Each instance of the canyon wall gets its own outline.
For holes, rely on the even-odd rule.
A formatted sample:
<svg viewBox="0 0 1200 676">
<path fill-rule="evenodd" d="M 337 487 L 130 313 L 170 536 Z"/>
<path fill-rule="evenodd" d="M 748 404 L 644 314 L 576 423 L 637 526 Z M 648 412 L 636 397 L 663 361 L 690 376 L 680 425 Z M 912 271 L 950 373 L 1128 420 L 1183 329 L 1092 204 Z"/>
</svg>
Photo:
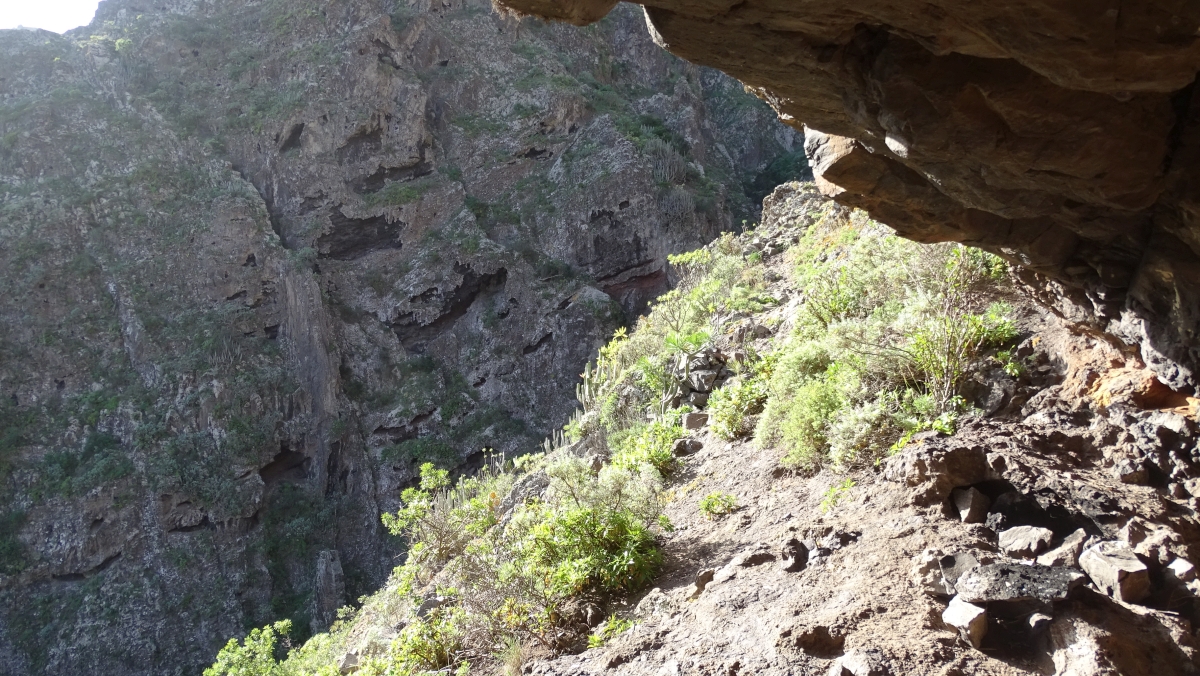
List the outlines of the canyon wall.
<svg viewBox="0 0 1200 676">
<path fill-rule="evenodd" d="M 485 446 L 509 453 L 534 450 L 573 408 L 573 385 L 594 348 L 668 286 L 665 258 L 758 216 L 753 202 L 802 158 L 800 137 L 732 79 L 672 58 L 650 42 L 637 11 L 622 11 L 588 31 L 499 17 L 483 2 L 105 0 L 92 24 L 62 36 L 40 31 L 0 31 L 0 394 L 0 461 L 4 506 L 0 513 L 0 673 L 197 674 L 227 639 L 275 619 L 292 618 L 302 636 L 328 625 L 338 607 L 378 587 L 402 550 L 378 523 L 425 460 L 455 468 Z"/>
<path fill-rule="evenodd" d="M 1193 3 L 1158 1 L 1130 3 L 1048 0 L 985 4 L 963 0 L 932 1 L 651 0 L 643 6 L 653 40 L 676 55 L 732 74 L 770 103 L 786 123 L 805 129 L 808 154 L 825 193 L 848 205 L 863 208 L 905 236 L 921 242 L 956 241 L 987 249 L 1023 266 L 1033 291 L 1083 330 L 1101 334 L 1144 359 L 1167 385 L 1186 392 L 1196 389 L 1200 359 L 1200 231 L 1197 203 L 1200 103 L 1194 85 L 1200 66 L 1200 8 Z M 583 25 L 598 20 L 617 4 L 611 0 L 496 0 L 510 10 Z"/>
</svg>

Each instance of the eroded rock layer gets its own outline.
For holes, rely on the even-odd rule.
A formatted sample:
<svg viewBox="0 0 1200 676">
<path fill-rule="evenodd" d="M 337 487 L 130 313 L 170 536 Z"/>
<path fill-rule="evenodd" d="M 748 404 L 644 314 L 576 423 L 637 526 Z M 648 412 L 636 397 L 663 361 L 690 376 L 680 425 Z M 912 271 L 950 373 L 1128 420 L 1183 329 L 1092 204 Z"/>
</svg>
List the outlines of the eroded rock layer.
<svg viewBox="0 0 1200 676">
<path fill-rule="evenodd" d="M 1129 3 L 1041 0 L 1014 2 L 851 0 L 820 2 L 785 0 L 649 0 L 644 10 L 654 40 L 680 57 L 725 70 L 758 91 L 788 123 L 806 128 L 807 149 L 824 191 L 845 204 L 861 207 L 915 241 L 960 241 L 998 253 L 1032 271 L 1030 281 L 1075 322 L 1106 333 L 1137 349 L 1165 382 L 1178 390 L 1196 387 L 1200 309 L 1200 226 L 1197 222 L 1197 154 L 1200 150 L 1200 102 L 1192 95 L 1200 60 L 1200 3 L 1159 1 Z M 497 0 L 515 11 L 581 24 L 595 20 L 617 4 L 609 0 Z"/>
</svg>

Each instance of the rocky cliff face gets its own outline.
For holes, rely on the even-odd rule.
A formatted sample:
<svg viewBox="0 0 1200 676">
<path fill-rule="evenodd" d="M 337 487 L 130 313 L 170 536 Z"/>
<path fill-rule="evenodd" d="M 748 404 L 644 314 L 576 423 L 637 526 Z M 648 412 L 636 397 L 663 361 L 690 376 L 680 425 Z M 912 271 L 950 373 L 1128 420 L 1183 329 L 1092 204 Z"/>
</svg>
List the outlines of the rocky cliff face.
<svg viewBox="0 0 1200 676">
<path fill-rule="evenodd" d="M 8 291 L 0 300 L 0 416 L 5 508 L 0 520 L 0 668 L 7 673 L 193 673 L 244 628 L 288 615 L 306 630 L 327 625 L 339 605 L 377 587 L 400 548 L 382 533 L 378 519 L 422 460 L 453 466 L 484 445 L 511 451 L 531 448 L 569 412 L 578 371 L 608 333 L 668 286 L 665 258 L 755 215 L 753 198 L 795 159 L 796 135 L 726 76 L 676 61 L 647 40 L 638 14 L 622 11 L 586 33 L 497 17 L 484 2 L 201 3 L 106 0 L 92 25 L 64 37 L 42 32 L 0 31 L 0 274 Z"/>
<path fill-rule="evenodd" d="M 789 123 L 806 129 L 808 152 L 826 193 L 846 204 L 863 208 L 918 242 L 957 241 L 985 248 L 1038 273 L 1029 279 L 1066 317 L 1136 348 L 1164 382 L 1181 391 L 1197 387 L 1200 268 L 1200 228 L 1196 221 L 1196 161 L 1200 121 L 1193 85 L 1200 67 L 1200 10 L 1188 3 L 1149 2 L 1130 5 L 1061 1 L 1007 3 L 997 6 L 951 0 L 927 3 L 862 0 L 831 2 L 651 0 L 645 4 L 647 21 L 655 41 L 688 60 L 722 69 L 756 89 Z M 600 19 L 616 4 L 613 0 L 498 0 L 516 11 L 583 24 Z"/>
</svg>

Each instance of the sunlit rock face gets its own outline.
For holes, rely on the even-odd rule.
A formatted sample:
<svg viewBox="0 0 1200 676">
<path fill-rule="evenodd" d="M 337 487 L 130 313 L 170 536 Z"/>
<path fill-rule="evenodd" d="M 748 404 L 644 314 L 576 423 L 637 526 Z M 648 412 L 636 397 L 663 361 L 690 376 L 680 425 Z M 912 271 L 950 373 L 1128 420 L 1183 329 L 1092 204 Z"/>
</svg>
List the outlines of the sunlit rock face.
<svg viewBox="0 0 1200 676">
<path fill-rule="evenodd" d="M 1136 347 L 1164 381 L 1181 390 L 1196 387 L 1200 310 L 1200 226 L 1197 222 L 1200 105 L 1192 94 L 1200 60 L 1200 5 L 1179 2 L 1101 3 L 1078 0 L 1028 0 L 1013 3 L 883 0 L 652 0 L 644 6 L 653 39 L 678 56 L 723 70 L 753 87 L 789 123 L 807 130 L 807 148 L 825 192 L 845 204 L 861 207 L 916 241 L 959 241 L 986 248 L 1022 265 L 1042 296 L 1077 321 Z M 582 24 L 595 19 L 616 3 L 604 1 L 497 0 L 513 10 Z"/>
</svg>

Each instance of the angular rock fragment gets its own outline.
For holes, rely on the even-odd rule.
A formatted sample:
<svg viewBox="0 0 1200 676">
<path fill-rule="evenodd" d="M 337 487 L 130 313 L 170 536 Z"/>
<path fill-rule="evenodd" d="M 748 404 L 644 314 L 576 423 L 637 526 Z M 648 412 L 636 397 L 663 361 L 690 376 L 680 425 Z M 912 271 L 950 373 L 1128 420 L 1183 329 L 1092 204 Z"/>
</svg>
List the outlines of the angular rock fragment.
<svg viewBox="0 0 1200 676">
<path fill-rule="evenodd" d="M 955 584 L 959 598 L 968 603 L 982 603 L 998 601 L 1014 601 L 1035 600 L 1047 603 L 1066 599 L 1070 591 L 1083 582 L 1084 576 L 1078 572 L 1063 568 L 1054 568 L 1034 564 L 996 563 L 972 569 L 963 574 Z"/>
<path fill-rule="evenodd" d="M 840 657 L 832 663 L 827 676 L 889 676 L 893 673 L 882 655 L 876 650 L 855 650 Z"/>
<path fill-rule="evenodd" d="M 1124 484 L 1139 485 L 1145 485 L 1149 480 L 1149 474 L 1145 466 L 1142 462 L 1136 461 L 1129 459 L 1124 459 L 1114 464 L 1113 473 L 1116 478 Z"/>
<path fill-rule="evenodd" d="M 943 556 L 939 551 L 927 549 L 918 558 L 912 572 L 912 580 L 927 594 L 933 596 L 950 596 L 956 593 L 954 586 L 946 582 L 940 563 Z"/>
<path fill-rule="evenodd" d="M 955 488 L 974 484 L 993 478 L 984 449 L 980 447 L 947 447 L 935 441 L 908 447 L 899 454 L 888 459 L 885 466 L 884 475 L 888 480 L 900 482 L 914 489 L 910 499 L 914 504 L 922 505 L 934 504 L 946 499 Z"/>
<path fill-rule="evenodd" d="M 951 499 L 963 523 L 981 523 L 985 521 L 991 501 L 985 494 L 973 487 L 952 490 Z"/>
<path fill-rule="evenodd" d="M 983 639 L 987 632 L 987 617 L 985 608 L 963 601 L 960 596 L 955 596 L 941 616 L 945 624 L 958 630 L 961 638 L 977 650 L 981 645 Z"/>
<path fill-rule="evenodd" d="M 705 413 L 687 413 L 682 416 L 682 425 L 685 429 L 692 430 L 701 429 L 708 424 L 709 415 Z"/>
<path fill-rule="evenodd" d="M 1080 565 L 1100 591 L 1119 600 L 1135 604 L 1150 594 L 1150 580 L 1147 567 L 1137 557 L 1133 550 L 1128 544 L 1120 542 L 1105 541 L 1088 548 L 1081 555 L 1079 561 Z"/>
<path fill-rule="evenodd" d="M 966 552 L 959 552 L 942 557 L 939 561 L 939 565 L 946 584 L 952 588 L 961 576 L 968 571 L 979 566 L 980 562 L 973 554 Z"/>
<path fill-rule="evenodd" d="M 1079 529 L 1070 535 L 1056 548 L 1038 557 L 1036 562 L 1045 566 L 1053 566 L 1076 567 L 1078 563 L 1078 558 L 1087 539 L 1087 534 L 1083 529 Z"/>
<path fill-rule="evenodd" d="M 1019 558 L 1032 558 L 1045 551 L 1053 540 L 1053 533 L 1050 529 L 1028 526 L 1018 526 L 999 533 L 999 546 L 1008 555 Z"/>
</svg>

